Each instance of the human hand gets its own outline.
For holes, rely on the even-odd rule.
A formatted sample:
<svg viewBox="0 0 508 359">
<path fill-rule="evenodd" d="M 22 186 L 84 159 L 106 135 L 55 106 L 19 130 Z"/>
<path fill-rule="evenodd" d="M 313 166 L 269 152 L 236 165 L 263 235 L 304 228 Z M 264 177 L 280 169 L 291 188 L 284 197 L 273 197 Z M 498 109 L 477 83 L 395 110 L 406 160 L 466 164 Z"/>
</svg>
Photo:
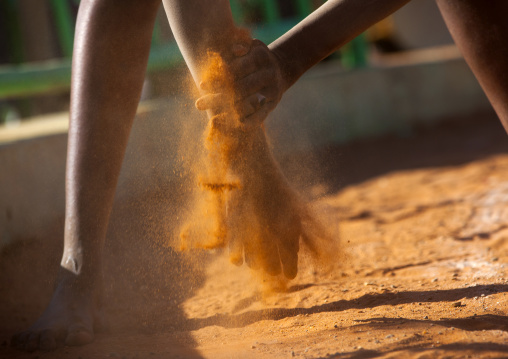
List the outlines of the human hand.
<svg viewBox="0 0 508 359">
<path fill-rule="evenodd" d="M 283 273 L 286 278 L 293 279 L 297 274 L 299 239 L 305 235 L 301 210 L 302 206 L 284 178 L 270 152 L 264 130 L 259 124 L 280 99 L 283 87 L 281 81 L 272 82 L 278 70 L 265 44 L 253 42 L 249 39 L 238 42 L 228 54 L 209 52 L 207 63 L 202 69 L 200 88 L 211 91 L 197 101 L 198 108 L 209 111 L 209 124 L 206 137 L 209 159 L 207 172 L 214 173 L 210 180 L 201 181 L 204 188 L 210 191 L 213 209 L 212 214 L 214 219 L 211 240 L 196 244 L 205 248 L 214 248 L 229 245 L 231 262 L 240 265 L 244 262 L 254 269 L 260 269 L 273 276 Z M 192 226 L 188 226 L 181 233 L 184 248 L 188 246 L 186 242 L 193 239 Z M 260 91 L 270 96 L 271 107 L 268 107 L 268 99 Z M 256 101 L 248 100 L 255 96 Z M 228 191 L 227 197 L 223 191 Z"/>
<path fill-rule="evenodd" d="M 196 107 L 200 110 L 210 110 L 215 113 L 222 113 L 232 108 L 242 123 L 248 127 L 256 126 L 262 123 L 270 112 L 276 107 L 286 89 L 280 59 L 263 42 L 253 39 L 249 47 L 243 44 L 235 44 L 232 49 L 233 55 L 226 68 L 233 80 L 232 88 L 228 91 L 221 82 L 202 82 L 199 87 L 207 93 L 196 101 Z"/>
</svg>

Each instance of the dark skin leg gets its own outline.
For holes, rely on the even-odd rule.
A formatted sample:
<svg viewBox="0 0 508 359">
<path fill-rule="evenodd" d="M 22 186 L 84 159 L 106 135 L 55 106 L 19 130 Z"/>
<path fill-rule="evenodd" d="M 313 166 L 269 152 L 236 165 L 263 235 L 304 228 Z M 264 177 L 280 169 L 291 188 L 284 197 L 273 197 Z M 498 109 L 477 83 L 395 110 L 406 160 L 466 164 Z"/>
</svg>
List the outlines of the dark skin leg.
<svg viewBox="0 0 508 359">
<path fill-rule="evenodd" d="M 437 0 L 437 4 L 454 39 L 498 115 L 506 131 L 508 132 L 508 33 L 508 22 L 505 17 L 508 12 L 508 2 L 504 0 L 493 0 L 488 2 L 471 0 Z"/>
<path fill-rule="evenodd" d="M 63 343 L 67 345 L 83 345 L 93 341 L 95 328 L 101 323 L 100 313 L 102 304 L 102 255 L 108 223 L 121 166 L 141 91 L 150 48 L 151 37 L 156 14 L 161 0 L 82 0 L 78 14 L 73 61 L 73 72 L 71 90 L 71 115 L 69 133 L 66 180 L 66 215 L 64 249 L 57 287 L 48 308 L 30 329 L 13 337 L 12 344 L 18 348 L 30 351 L 38 349 L 51 350 Z M 179 44 L 193 74 L 198 82 L 200 62 L 205 59 L 206 49 L 213 49 L 219 52 L 230 51 L 230 42 L 225 41 L 234 28 L 228 0 L 216 0 L 212 7 L 208 0 L 167 0 L 164 4 Z"/>
<path fill-rule="evenodd" d="M 129 134 L 141 92 L 148 57 L 153 26 L 160 1 L 148 0 L 83 0 L 81 4 L 76 27 L 71 96 L 71 107 L 66 180 L 66 212 L 64 250 L 57 287 L 49 306 L 36 323 L 27 331 L 14 336 L 12 344 L 18 348 L 30 351 L 38 349 L 50 350 L 62 343 L 69 345 L 81 345 L 91 342 L 94 337 L 94 327 L 98 326 L 102 297 L 102 253 L 116 186 Z"/>
</svg>

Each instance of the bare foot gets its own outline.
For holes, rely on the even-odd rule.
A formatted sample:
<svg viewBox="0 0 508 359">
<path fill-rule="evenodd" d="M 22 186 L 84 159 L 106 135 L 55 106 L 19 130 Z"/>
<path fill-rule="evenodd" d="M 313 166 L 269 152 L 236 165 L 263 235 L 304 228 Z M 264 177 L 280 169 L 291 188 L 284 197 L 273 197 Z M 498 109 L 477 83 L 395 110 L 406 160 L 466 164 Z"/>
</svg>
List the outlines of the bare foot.
<svg viewBox="0 0 508 359">
<path fill-rule="evenodd" d="M 76 346 L 88 344 L 94 340 L 94 331 L 101 322 L 100 309 L 100 293 L 89 284 L 84 285 L 78 276 L 68 273 L 61 273 L 60 280 L 49 305 L 39 319 L 26 331 L 14 335 L 11 342 L 12 346 L 18 349 L 28 351 L 34 351 L 38 349 L 49 351 L 63 345 Z"/>
</svg>

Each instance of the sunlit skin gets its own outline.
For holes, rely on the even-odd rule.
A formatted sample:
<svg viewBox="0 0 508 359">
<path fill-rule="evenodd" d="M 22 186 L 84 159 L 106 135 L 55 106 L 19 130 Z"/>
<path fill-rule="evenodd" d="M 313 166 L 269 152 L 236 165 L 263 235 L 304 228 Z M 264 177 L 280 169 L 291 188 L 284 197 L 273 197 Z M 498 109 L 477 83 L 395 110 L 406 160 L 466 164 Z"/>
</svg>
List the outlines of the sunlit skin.
<svg viewBox="0 0 508 359">
<path fill-rule="evenodd" d="M 82 0 L 77 20 L 72 79 L 70 123 L 66 180 L 66 211 L 64 248 L 57 288 L 48 307 L 32 327 L 13 337 L 12 345 L 23 350 L 51 350 L 62 344 L 83 345 L 93 341 L 95 331 L 102 325 L 102 254 L 116 186 L 126 146 L 140 96 L 149 52 L 152 30 L 160 0 Z M 210 48 L 224 55 L 236 80 L 234 100 L 236 111 L 254 125 L 258 125 L 277 104 L 285 91 L 308 69 L 371 25 L 403 6 L 408 0 L 330 0 L 295 28 L 268 46 L 256 40 L 247 47 L 232 42 L 229 36 L 234 30 L 228 0 L 216 0 L 211 7 L 207 0 L 166 0 L 164 4 L 173 32 L 196 83 L 200 83 L 200 70 L 206 49 Z M 508 130 L 508 69 L 506 40 L 508 36 L 508 24 L 502 16 L 508 12 L 508 1 L 492 0 L 487 3 L 476 0 L 437 0 L 438 4 L 452 34 L 503 123 Z M 225 100 L 218 85 L 201 83 L 201 89 L 210 93 L 197 101 L 198 108 L 216 112 Z"/>
<path fill-rule="evenodd" d="M 95 330 L 101 327 L 102 287 L 102 256 L 108 223 L 120 170 L 131 128 L 140 96 L 148 58 L 153 27 L 160 0 L 82 0 L 80 6 L 76 28 L 71 91 L 71 105 L 66 180 L 66 211 L 64 248 L 57 288 L 48 307 L 38 320 L 27 331 L 14 335 L 12 345 L 20 349 L 31 351 L 39 349 L 50 350 L 60 345 L 83 345 L 93 341 Z M 208 47 L 220 52 L 230 51 L 228 41 L 216 42 L 229 38 L 225 35 L 232 32 L 233 22 L 227 0 L 217 0 L 211 8 L 206 0 L 169 0 L 164 2 L 177 41 L 195 78 L 199 80 L 199 56 Z"/>
<path fill-rule="evenodd" d="M 116 186 L 129 134 L 141 92 L 150 45 L 152 30 L 159 1 L 108 0 L 87 0 L 81 2 L 77 20 L 72 73 L 70 121 L 66 176 L 66 210 L 64 248 L 57 288 L 48 307 L 38 320 L 25 332 L 15 335 L 11 344 L 20 349 L 31 351 L 38 349 L 51 350 L 64 343 L 68 345 L 82 345 L 94 340 L 94 330 L 100 326 L 102 293 L 102 253 Z"/>
<path fill-rule="evenodd" d="M 233 59 L 229 66 L 236 80 L 237 111 L 245 115 L 247 121 L 254 123 L 262 123 L 269 112 L 275 108 L 286 90 L 292 86 L 307 70 L 375 23 L 409 2 L 408 0 L 330 0 L 292 29 L 268 46 L 256 39 L 248 55 Z M 508 2 L 501 0 L 494 0 L 487 3 L 474 0 L 437 0 L 437 4 L 448 27 L 455 41 L 491 103 L 506 130 L 508 131 L 508 55 L 508 23 L 504 17 L 508 10 Z M 198 99 L 196 105 L 198 109 L 213 109 L 231 100 L 217 88 L 208 86 L 208 94 Z M 266 97 L 266 102 L 257 110 L 247 102 L 237 100 L 251 97 L 259 92 Z"/>
</svg>

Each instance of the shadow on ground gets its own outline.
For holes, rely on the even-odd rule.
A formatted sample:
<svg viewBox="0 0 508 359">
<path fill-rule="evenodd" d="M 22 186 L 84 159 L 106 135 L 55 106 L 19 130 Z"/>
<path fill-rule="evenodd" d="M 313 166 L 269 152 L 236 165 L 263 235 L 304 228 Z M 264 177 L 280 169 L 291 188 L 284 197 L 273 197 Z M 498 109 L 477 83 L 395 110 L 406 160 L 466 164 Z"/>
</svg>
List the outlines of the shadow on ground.
<svg viewBox="0 0 508 359">
<path fill-rule="evenodd" d="M 83 348 L 87 353 L 94 350 L 110 350 L 117 343 L 119 348 L 123 348 L 122 337 L 136 334 L 148 337 L 157 333 L 165 333 L 168 337 L 164 342 L 171 342 L 171 334 L 181 330 L 186 319 L 179 305 L 193 294 L 205 280 L 203 270 L 208 256 L 191 257 L 175 251 L 171 246 L 171 237 L 175 224 L 175 218 L 181 205 L 181 196 L 175 196 L 175 188 L 168 188 L 156 193 L 147 193 L 138 199 L 115 203 L 109 229 L 104 258 L 105 274 L 106 310 L 109 329 L 106 334 L 99 333 L 94 343 Z M 38 237 L 20 240 L 3 249 L 0 256 L 0 345 L 7 346 L 12 335 L 29 327 L 45 309 L 52 295 L 62 251 L 63 219 Z M 178 342 L 191 349 L 195 344 L 190 334 L 178 333 Z M 199 356 L 187 350 L 185 355 Z M 13 349 L 9 356 L 18 355 Z M 64 355 L 60 349 L 55 355 Z"/>
<path fill-rule="evenodd" d="M 215 325 L 227 328 L 232 328 L 243 327 L 264 320 L 280 320 L 285 318 L 308 314 L 309 315 L 326 312 L 338 312 L 353 309 L 365 309 L 388 305 L 394 306 L 403 304 L 412 303 L 452 302 L 465 298 L 473 298 L 485 293 L 501 293 L 508 292 L 508 285 L 491 284 L 489 285 L 480 285 L 473 287 L 442 290 L 394 292 L 370 294 L 366 294 L 358 298 L 350 300 L 340 300 L 333 302 L 307 308 L 272 308 L 247 312 L 234 315 L 215 315 L 207 318 L 191 319 L 187 321 L 186 327 L 191 330 L 196 330 L 207 326 L 211 326 Z M 501 325 L 499 320 L 496 324 L 496 329 L 508 331 L 508 323 Z M 491 320 L 483 316 L 485 322 Z M 402 321 L 408 322 L 409 320 L 401 318 Z M 450 324 L 450 326 L 459 326 Z"/>
<path fill-rule="evenodd" d="M 349 185 L 353 185 L 392 172 L 420 168 L 454 166 L 460 165 L 487 157 L 494 154 L 508 153 L 508 144 L 506 133 L 496 115 L 492 113 L 476 114 L 470 118 L 452 119 L 433 126 L 422 126 L 415 128 L 412 134 L 408 136 L 389 135 L 378 138 L 356 141 L 350 144 L 329 146 L 315 151 L 288 157 L 281 161 L 281 166 L 286 175 L 300 189 L 317 184 L 324 185 L 327 193 L 333 193 Z"/>
<path fill-rule="evenodd" d="M 423 358 L 428 358 L 437 357 L 437 352 L 441 350 L 443 357 L 447 357 L 446 352 L 449 351 L 453 355 L 449 357 L 461 357 L 465 358 L 472 357 L 471 354 L 482 355 L 482 352 L 488 353 L 492 355 L 493 352 L 506 353 L 508 352 L 508 345 L 504 345 L 486 342 L 487 343 L 463 343 L 440 345 L 428 345 L 428 343 L 423 344 L 411 345 L 404 348 L 402 353 L 396 353 L 398 352 L 402 352 L 401 348 L 391 349 L 388 348 L 379 350 L 361 350 L 353 352 L 348 352 L 333 354 L 327 357 L 329 358 L 346 359 L 366 359 L 382 357 L 398 358 L 403 357 L 420 357 L 418 354 L 423 354 L 428 351 L 428 356 L 420 356 Z M 393 353 L 393 357 L 389 355 Z"/>
</svg>

